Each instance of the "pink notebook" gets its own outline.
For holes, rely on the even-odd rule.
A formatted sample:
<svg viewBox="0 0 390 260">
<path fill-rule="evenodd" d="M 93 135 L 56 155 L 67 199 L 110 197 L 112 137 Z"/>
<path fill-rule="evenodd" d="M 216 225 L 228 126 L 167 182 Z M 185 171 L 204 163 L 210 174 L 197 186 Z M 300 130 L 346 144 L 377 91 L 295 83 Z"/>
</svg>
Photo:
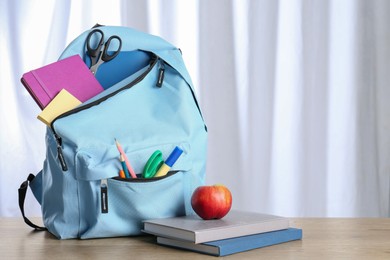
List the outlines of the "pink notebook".
<svg viewBox="0 0 390 260">
<path fill-rule="evenodd" d="M 22 83 L 29 92 L 41 109 L 44 109 L 57 94 L 63 89 L 65 89 L 75 97 L 82 102 L 84 102 L 93 97 L 104 90 L 103 88 L 85 64 L 79 55 L 76 55 L 69 57 L 47 65 L 43 67 L 33 70 L 24 74 L 21 79 Z"/>
</svg>

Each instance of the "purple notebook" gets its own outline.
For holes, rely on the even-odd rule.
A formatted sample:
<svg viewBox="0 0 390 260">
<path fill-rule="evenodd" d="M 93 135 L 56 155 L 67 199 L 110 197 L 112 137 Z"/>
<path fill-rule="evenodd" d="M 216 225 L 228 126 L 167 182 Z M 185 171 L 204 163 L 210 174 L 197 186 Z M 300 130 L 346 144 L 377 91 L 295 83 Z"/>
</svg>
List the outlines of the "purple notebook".
<svg viewBox="0 0 390 260">
<path fill-rule="evenodd" d="M 44 109 L 57 94 L 63 89 L 65 89 L 83 103 L 84 102 L 93 97 L 104 90 L 103 88 L 85 64 L 79 55 L 75 55 L 31 71 L 24 74 L 21 79 L 22 83 L 34 99 L 41 109 Z"/>
</svg>

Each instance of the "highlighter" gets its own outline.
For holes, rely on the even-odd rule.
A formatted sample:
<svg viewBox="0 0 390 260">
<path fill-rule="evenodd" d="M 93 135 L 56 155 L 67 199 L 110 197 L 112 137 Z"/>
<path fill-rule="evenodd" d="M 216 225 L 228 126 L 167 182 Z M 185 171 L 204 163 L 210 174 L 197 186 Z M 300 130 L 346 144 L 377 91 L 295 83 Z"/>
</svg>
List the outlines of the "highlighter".
<svg viewBox="0 0 390 260">
<path fill-rule="evenodd" d="M 167 159 L 161 166 L 157 172 L 154 176 L 155 177 L 160 177 L 166 175 L 170 169 L 181 155 L 183 152 L 183 150 L 176 146 Z"/>
</svg>

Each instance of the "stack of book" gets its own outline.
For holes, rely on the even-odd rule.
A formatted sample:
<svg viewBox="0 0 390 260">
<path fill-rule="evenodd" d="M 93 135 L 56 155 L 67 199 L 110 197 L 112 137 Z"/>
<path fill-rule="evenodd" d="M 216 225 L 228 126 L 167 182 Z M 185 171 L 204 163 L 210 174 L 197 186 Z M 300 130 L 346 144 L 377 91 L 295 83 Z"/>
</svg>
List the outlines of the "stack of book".
<svg viewBox="0 0 390 260">
<path fill-rule="evenodd" d="M 272 215 L 250 212 L 236 211 L 232 211 L 222 219 L 216 220 L 203 220 L 196 215 L 161 219 L 148 220 L 144 221 L 144 232 L 157 236 L 157 243 L 162 245 L 189 250 L 216 256 L 223 256 L 254 249 L 302 239 L 302 230 L 297 228 L 290 227 L 288 218 Z"/>
</svg>

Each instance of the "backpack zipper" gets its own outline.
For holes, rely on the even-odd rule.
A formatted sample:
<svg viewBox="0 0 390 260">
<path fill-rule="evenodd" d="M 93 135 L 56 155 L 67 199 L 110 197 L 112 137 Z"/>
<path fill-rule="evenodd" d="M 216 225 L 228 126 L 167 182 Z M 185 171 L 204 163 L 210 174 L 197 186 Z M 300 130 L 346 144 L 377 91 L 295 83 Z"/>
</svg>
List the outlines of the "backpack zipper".
<svg viewBox="0 0 390 260">
<path fill-rule="evenodd" d="M 164 61 L 163 60 L 160 64 L 159 72 L 158 75 L 158 79 L 156 85 L 157 87 L 161 88 L 163 83 L 165 71 Z"/>
<path fill-rule="evenodd" d="M 137 178 L 124 178 L 126 179 L 119 177 L 112 177 L 112 179 L 119 181 L 133 183 L 146 183 L 158 181 L 165 178 L 169 177 L 179 172 L 179 170 L 175 170 L 173 171 L 169 171 L 166 175 L 158 177 L 148 178 L 143 178 L 141 174 L 137 174 Z"/>
<path fill-rule="evenodd" d="M 68 170 L 66 162 L 63 154 L 62 145 L 62 138 L 59 136 L 54 127 L 54 122 L 59 119 L 79 112 L 97 105 L 113 96 L 122 91 L 130 88 L 142 81 L 149 73 L 154 67 L 156 65 L 160 58 L 156 55 L 152 53 L 151 63 L 148 69 L 133 81 L 127 85 L 110 94 L 92 102 L 85 105 L 82 105 L 76 108 L 62 114 L 56 117 L 51 123 L 50 127 L 54 135 L 57 145 L 57 156 L 63 171 L 67 171 Z"/>
<path fill-rule="evenodd" d="M 108 213 L 108 186 L 107 179 L 102 179 L 101 182 L 100 186 L 101 190 L 101 213 Z"/>
</svg>

